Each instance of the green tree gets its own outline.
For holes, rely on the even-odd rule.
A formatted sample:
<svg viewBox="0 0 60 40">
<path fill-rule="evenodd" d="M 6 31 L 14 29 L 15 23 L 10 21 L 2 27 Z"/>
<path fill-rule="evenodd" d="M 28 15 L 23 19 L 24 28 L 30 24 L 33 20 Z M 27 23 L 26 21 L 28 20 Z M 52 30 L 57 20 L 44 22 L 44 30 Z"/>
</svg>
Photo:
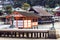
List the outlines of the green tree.
<svg viewBox="0 0 60 40">
<path fill-rule="evenodd" d="M 12 12 L 12 7 L 10 6 L 6 6 L 5 9 L 7 13 L 7 14 L 11 14 Z"/>
<path fill-rule="evenodd" d="M 0 15 L 3 15 L 2 10 L 0 10 Z"/>
<path fill-rule="evenodd" d="M 22 6 L 23 9 L 26 10 L 31 6 L 27 3 L 24 3 Z"/>
</svg>

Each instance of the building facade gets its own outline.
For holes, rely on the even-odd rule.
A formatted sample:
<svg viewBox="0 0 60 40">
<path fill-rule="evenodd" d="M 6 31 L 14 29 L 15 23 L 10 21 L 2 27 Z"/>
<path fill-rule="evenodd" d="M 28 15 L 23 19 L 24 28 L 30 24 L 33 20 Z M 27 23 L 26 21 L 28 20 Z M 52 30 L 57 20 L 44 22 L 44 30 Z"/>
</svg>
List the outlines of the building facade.
<svg viewBox="0 0 60 40">
<path fill-rule="evenodd" d="M 7 22 L 8 23 L 9 22 L 11 26 L 12 24 L 12 16 L 14 17 L 13 21 L 14 19 L 13 24 L 16 28 L 27 28 L 38 27 L 38 16 L 32 13 L 22 12 L 15 11 L 11 14 L 6 16 Z"/>
<path fill-rule="evenodd" d="M 29 9 L 27 10 L 32 11 L 35 13 L 35 14 L 40 16 L 39 21 L 38 19 L 40 25 L 41 22 L 42 23 L 51 23 L 52 21 L 51 22 L 52 14 L 48 13 L 43 7 L 39 6 L 34 6 Z"/>
</svg>

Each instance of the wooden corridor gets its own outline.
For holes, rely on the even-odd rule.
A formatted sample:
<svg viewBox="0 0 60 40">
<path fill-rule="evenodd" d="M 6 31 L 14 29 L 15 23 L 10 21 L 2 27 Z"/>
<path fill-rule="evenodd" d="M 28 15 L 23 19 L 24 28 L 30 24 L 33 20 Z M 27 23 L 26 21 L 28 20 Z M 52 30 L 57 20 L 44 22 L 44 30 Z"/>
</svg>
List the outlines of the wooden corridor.
<svg viewBox="0 0 60 40">
<path fill-rule="evenodd" d="M 57 37 L 55 35 L 52 35 L 50 34 L 50 32 L 47 30 L 44 31 L 44 30 L 39 30 L 39 29 L 18 29 L 18 30 L 17 29 L 14 30 L 13 29 L 10 30 L 10 29 L 4 29 L 4 30 L 0 30 L 0 37 L 10 37 L 10 38 L 43 38 L 43 39 L 53 38 L 53 39 Z M 51 36 L 50 35 L 51 35 Z"/>
</svg>

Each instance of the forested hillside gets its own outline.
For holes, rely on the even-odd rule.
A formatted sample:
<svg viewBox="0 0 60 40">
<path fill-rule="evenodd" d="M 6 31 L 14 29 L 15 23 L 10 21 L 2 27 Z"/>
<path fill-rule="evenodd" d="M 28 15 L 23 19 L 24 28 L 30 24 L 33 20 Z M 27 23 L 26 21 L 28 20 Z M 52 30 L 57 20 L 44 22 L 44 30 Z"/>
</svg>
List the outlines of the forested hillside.
<svg viewBox="0 0 60 40">
<path fill-rule="evenodd" d="M 60 0 L 14 0 L 14 4 L 15 2 L 14 7 L 15 5 L 18 6 L 22 6 L 24 2 L 28 2 L 26 3 L 30 4 L 30 6 L 41 5 L 41 6 L 50 7 L 52 8 L 60 5 Z"/>
</svg>

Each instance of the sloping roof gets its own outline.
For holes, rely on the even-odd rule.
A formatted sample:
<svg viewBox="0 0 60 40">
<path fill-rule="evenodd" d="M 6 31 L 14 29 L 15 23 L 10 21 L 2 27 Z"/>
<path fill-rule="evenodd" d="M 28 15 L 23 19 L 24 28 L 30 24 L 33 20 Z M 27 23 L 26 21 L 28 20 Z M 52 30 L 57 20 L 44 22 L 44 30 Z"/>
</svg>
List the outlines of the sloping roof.
<svg viewBox="0 0 60 40">
<path fill-rule="evenodd" d="M 20 12 L 20 14 L 25 16 L 28 17 L 38 17 L 39 19 L 40 16 L 35 14 L 35 13 L 24 12 Z"/>
<path fill-rule="evenodd" d="M 52 14 L 48 13 L 45 9 L 39 6 L 35 6 L 31 7 L 37 12 L 38 12 L 38 15 L 41 16 L 52 16 Z"/>
<path fill-rule="evenodd" d="M 54 12 L 60 12 L 60 7 L 55 7 L 57 8 L 53 9 Z"/>
<path fill-rule="evenodd" d="M 24 17 L 22 16 L 27 17 L 33 17 L 31 18 L 35 17 L 40 18 L 40 16 L 35 14 L 36 13 L 25 12 L 15 11 L 11 14 L 7 16 L 11 17 L 13 14 L 15 18 L 17 14 L 18 16 L 23 15 L 20 17 Z"/>
</svg>

